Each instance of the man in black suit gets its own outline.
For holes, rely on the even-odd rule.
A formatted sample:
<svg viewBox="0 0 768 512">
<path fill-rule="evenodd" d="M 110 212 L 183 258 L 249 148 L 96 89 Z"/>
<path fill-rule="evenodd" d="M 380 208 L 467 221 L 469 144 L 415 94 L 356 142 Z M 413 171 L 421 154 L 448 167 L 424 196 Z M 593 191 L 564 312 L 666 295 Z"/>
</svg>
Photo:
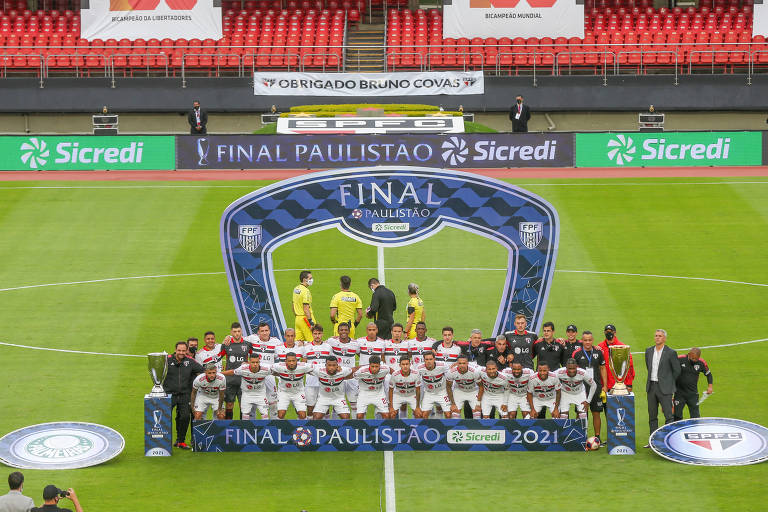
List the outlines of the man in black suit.
<svg viewBox="0 0 768 512">
<path fill-rule="evenodd" d="M 676 351 L 666 346 L 666 331 L 659 329 L 655 331 L 655 345 L 646 349 L 645 358 L 648 375 L 646 385 L 646 389 L 648 396 L 648 407 L 650 434 L 658 428 L 658 407 L 660 403 L 665 420 L 665 424 L 673 421 L 674 414 L 673 397 L 676 387 L 676 381 L 681 372 L 681 368 Z"/>
<path fill-rule="evenodd" d="M 527 122 L 529 121 L 531 116 L 529 107 L 523 103 L 523 98 L 521 94 L 516 97 L 516 103 L 510 110 L 509 118 L 512 123 L 513 128 L 513 132 L 528 132 Z"/>
<path fill-rule="evenodd" d="M 370 306 L 366 310 L 367 317 L 373 319 L 378 329 L 378 337 L 385 339 L 391 339 L 391 329 L 394 322 L 393 313 L 396 309 L 396 299 L 394 293 L 383 285 L 375 278 L 371 278 L 368 282 L 369 287 L 373 292 Z"/>
<path fill-rule="evenodd" d="M 208 119 L 207 112 L 200 107 L 200 102 L 196 100 L 193 103 L 193 108 L 188 115 L 188 122 L 191 128 L 189 132 L 193 135 L 199 135 L 208 133 L 206 127 Z"/>
</svg>

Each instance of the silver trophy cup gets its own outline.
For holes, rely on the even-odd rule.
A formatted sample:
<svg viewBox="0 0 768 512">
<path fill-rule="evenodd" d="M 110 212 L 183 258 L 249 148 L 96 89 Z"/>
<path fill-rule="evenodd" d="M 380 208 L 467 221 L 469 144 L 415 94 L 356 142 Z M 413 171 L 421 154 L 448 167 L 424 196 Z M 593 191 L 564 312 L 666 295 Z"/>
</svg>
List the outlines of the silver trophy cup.
<svg viewBox="0 0 768 512">
<path fill-rule="evenodd" d="M 151 353 L 147 355 L 148 359 L 148 369 L 154 385 L 149 395 L 152 396 L 167 396 L 162 386 L 166 376 L 168 368 L 167 363 L 167 353 L 163 352 L 161 353 Z"/>
</svg>

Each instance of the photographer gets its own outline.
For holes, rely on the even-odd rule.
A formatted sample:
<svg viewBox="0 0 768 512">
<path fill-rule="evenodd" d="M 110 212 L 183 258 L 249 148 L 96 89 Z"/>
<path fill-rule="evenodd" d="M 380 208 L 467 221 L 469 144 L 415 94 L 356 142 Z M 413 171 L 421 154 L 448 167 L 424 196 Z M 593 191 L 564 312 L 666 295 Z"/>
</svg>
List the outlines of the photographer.
<svg viewBox="0 0 768 512">
<path fill-rule="evenodd" d="M 68 512 L 72 512 L 71 509 L 57 507 L 57 505 L 60 499 L 65 498 L 71 500 L 75 507 L 75 512 L 84 512 L 80 504 L 74 489 L 70 488 L 66 490 L 62 490 L 53 485 L 47 485 L 43 491 L 44 504 L 40 507 L 35 507 L 31 509 L 31 512 L 49 512 L 53 511 Z"/>
</svg>

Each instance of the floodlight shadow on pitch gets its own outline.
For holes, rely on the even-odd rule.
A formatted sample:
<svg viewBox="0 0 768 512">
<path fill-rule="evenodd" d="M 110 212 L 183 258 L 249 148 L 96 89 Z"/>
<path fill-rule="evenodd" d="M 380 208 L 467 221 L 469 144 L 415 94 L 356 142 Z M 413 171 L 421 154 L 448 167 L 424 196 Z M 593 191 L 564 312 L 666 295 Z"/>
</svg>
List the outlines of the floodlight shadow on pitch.
<svg viewBox="0 0 768 512">
<path fill-rule="evenodd" d="M 231 204 L 223 213 L 220 229 L 222 252 L 232 294 L 240 322 L 246 334 L 254 333 L 259 322 L 266 322 L 273 331 L 282 335 L 286 324 L 282 314 L 270 255 L 281 245 L 309 234 L 329 229 L 337 229 L 350 238 L 369 245 L 391 247 L 408 245 L 428 238 L 446 226 L 458 228 L 496 241 L 507 249 L 509 256 L 504 288 L 493 331 L 497 333 L 512 329 L 515 314 L 524 313 L 532 326 L 538 327 L 544 310 L 554 270 L 559 234 L 559 222 L 556 211 L 549 203 L 532 193 L 498 180 L 463 172 L 419 167 L 381 166 L 315 173 L 279 182 L 247 195 Z"/>
</svg>

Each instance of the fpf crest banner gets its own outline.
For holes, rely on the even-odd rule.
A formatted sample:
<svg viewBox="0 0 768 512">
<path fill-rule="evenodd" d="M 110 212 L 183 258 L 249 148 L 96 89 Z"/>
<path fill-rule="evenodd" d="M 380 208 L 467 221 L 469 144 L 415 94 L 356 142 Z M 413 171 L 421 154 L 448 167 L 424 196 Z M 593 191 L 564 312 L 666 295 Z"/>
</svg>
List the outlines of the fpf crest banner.
<svg viewBox="0 0 768 512">
<path fill-rule="evenodd" d="M 131 40 L 156 38 L 187 39 L 212 39 L 217 40 L 222 37 L 222 23 L 221 0 L 83 0 L 81 10 L 81 39 L 119 39 L 126 38 Z"/>
<path fill-rule="evenodd" d="M 266 322 L 274 333 L 283 334 L 286 323 L 279 300 L 272 268 L 272 253 L 283 244 L 306 235 L 334 228 L 362 243 L 386 247 L 409 245 L 425 239 L 447 226 L 471 232 L 495 241 L 507 249 L 508 257 L 507 271 L 494 328 L 497 333 L 512 329 L 515 313 L 525 314 L 530 325 L 537 328 L 541 322 L 554 270 L 559 234 L 558 214 L 549 203 L 532 193 L 498 180 L 464 172 L 415 167 L 383 166 L 315 173 L 279 182 L 242 197 L 227 207 L 222 217 L 220 229 L 222 251 L 231 291 L 240 322 L 246 334 L 254 333 L 259 322 Z M 378 217 L 364 214 L 371 209 L 418 209 L 419 216 L 390 219 L 385 223 Z"/>
<path fill-rule="evenodd" d="M 443 5 L 443 36 L 448 38 L 529 37 L 584 37 L 584 9 L 583 0 L 444 0 Z"/>
</svg>

